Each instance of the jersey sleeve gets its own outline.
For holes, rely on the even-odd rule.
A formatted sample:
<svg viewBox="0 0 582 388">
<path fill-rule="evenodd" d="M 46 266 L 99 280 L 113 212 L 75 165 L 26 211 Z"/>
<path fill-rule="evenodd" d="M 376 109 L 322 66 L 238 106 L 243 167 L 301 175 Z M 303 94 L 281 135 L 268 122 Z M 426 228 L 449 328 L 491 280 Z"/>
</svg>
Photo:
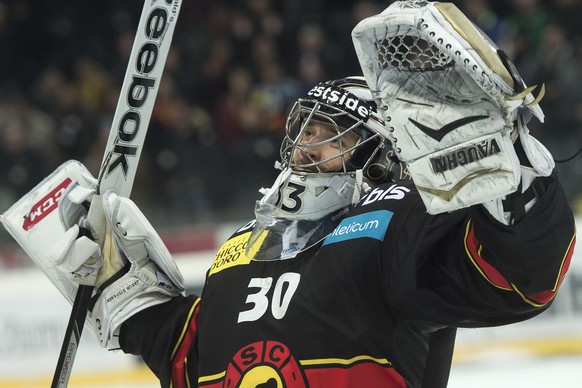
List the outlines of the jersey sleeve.
<svg viewBox="0 0 582 388">
<path fill-rule="evenodd" d="M 177 388 L 197 385 L 197 381 L 191 381 L 197 378 L 197 364 L 196 339 L 200 298 L 193 296 L 180 296 L 162 304 L 151 307 L 138 313 L 122 324 L 120 335 L 120 347 L 126 353 L 139 355 L 158 378 L 162 387 L 172 387 Z"/>
<path fill-rule="evenodd" d="M 556 179 L 529 212 L 515 225 L 508 226 L 496 221 L 481 205 L 451 213 L 434 216 L 427 215 L 418 205 L 412 210 L 398 233 L 394 257 L 399 257 L 396 264 L 391 263 L 387 278 L 398 279 L 389 281 L 388 296 L 406 319 L 418 319 L 461 327 L 491 326 L 517 322 L 534 316 L 547 309 L 553 300 L 568 269 L 574 248 L 576 235 L 574 217 L 560 184 Z"/>
<path fill-rule="evenodd" d="M 575 244 L 576 235 L 574 218 L 563 191 L 556 179 L 547 191 L 521 221 L 509 227 L 496 221 L 481 207 L 475 207 L 471 213 L 471 219 L 467 222 L 463 236 L 463 240 L 466 256 L 474 272 L 488 284 L 502 293 L 514 296 L 521 304 L 521 308 L 534 309 L 544 308 L 553 300 L 569 267 Z"/>
</svg>

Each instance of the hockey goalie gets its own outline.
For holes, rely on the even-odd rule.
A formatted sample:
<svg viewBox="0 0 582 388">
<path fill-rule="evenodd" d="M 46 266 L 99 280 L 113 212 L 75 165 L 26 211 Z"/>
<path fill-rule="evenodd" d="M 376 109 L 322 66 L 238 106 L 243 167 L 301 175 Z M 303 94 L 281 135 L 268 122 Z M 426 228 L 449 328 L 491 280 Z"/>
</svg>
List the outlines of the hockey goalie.
<svg viewBox="0 0 582 388">
<path fill-rule="evenodd" d="M 70 302 L 77 284 L 95 285 L 88 317 L 91 328 L 103 347 L 140 355 L 165 387 L 337 387 L 446 388 L 457 328 L 500 326 L 531 319 L 549 309 L 569 268 L 576 240 L 574 219 L 549 151 L 527 132 L 528 119 L 544 120 L 539 104 L 544 87 L 527 87 L 507 57 L 452 4 L 409 0 L 393 2 L 384 12 L 359 22 L 352 35 L 363 74 L 321 82 L 296 101 L 288 114 L 276 167 L 279 174 L 270 188 L 261 188 L 253 219 L 246 221 L 223 243 L 207 273 L 202 295 L 186 295 L 181 273 L 155 230 L 134 201 L 111 192 L 96 194 L 92 177 L 80 165 L 67 166 L 77 173 L 79 184 L 59 193 L 58 216 L 52 216 L 53 229 L 62 230 L 66 238 L 53 239 L 37 234 L 35 239 L 20 239 Z M 16 234 L 21 233 L 23 213 L 18 206 L 3 215 L 3 222 Z M 61 175 L 48 179 L 61 182 Z"/>
</svg>

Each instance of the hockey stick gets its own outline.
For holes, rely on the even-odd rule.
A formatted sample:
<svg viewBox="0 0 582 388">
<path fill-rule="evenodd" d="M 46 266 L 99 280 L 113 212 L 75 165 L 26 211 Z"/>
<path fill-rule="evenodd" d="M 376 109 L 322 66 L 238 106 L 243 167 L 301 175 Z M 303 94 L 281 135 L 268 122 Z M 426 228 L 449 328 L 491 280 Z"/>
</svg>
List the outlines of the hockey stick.
<svg viewBox="0 0 582 388">
<path fill-rule="evenodd" d="M 98 178 L 100 193 L 113 189 L 119 195 L 128 197 L 131 191 L 158 89 L 181 5 L 182 0 L 145 0 L 122 87 L 112 124 Z M 84 325 L 93 289 L 92 286 L 79 285 L 75 298 L 51 386 L 53 388 L 67 387 Z"/>
</svg>

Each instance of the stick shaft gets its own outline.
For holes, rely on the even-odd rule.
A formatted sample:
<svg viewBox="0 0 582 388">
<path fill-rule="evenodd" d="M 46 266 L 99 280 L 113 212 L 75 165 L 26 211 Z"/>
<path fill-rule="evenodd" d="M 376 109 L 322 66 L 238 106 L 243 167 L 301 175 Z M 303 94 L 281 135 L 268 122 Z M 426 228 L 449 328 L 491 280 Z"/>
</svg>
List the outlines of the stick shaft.
<svg viewBox="0 0 582 388">
<path fill-rule="evenodd" d="M 112 124 L 101 167 L 99 173 L 99 192 L 113 190 L 120 195 L 129 197 L 132 188 L 145 138 L 176 23 L 182 0 L 145 0 L 137 31 Z M 67 387 L 76 355 L 91 298 L 93 287 L 80 285 L 77 291 L 55 371 L 51 388 L 63 388 Z"/>
<path fill-rule="evenodd" d="M 75 359 L 88 309 L 88 305 L 90 301 L 93 287 L 80 285 L 76 295 L 68 325 L 66 330 L 57 365 L 51 386 L 51 388 L 62 388 L 67 387 L 72 370 L 73 363 Z"/>
<path fill-rule="evenodd" d="M 101 192 L 111 189 L 121 196 L 129 197 L 133 184 L 160 82 L 165 64 L 182 0 L 146 0 L 143 9 L 117 106 L 113 119 L 99 174 L 99 186 Z"/>
</svg>

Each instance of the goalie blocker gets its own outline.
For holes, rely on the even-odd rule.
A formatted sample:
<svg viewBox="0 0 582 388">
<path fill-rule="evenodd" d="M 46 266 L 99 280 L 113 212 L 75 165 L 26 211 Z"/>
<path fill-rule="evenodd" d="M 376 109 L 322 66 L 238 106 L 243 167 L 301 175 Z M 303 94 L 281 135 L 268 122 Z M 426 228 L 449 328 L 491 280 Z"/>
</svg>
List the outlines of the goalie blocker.
<svg viewBox="0 0 582 388">
<path fill-rule="evenodd" d="M 184 293 L 183 277 L 161 239 L 136 205 L 129 199 L 108 191 L 101 196 L 95 195 L 96 181 L 84 166 L 76 161 L 69 161 L 62 165 L 2 215 L 1 220 L 5 227 L 35 263 L 72 305 L 80 284 L 95 286 L 88 318 L 101 346 L 114 349 L 118 348 L 117 335 L 121 323 L 138 312 Z"/>
<path fill-rule="evenodd" d="M 537 176 L 549 176 L 554 168 L 554 161 L 548 150 L 529 134 L 526 124 L 532 115 L 543 122 L 544 116 L 538 103 L 543 95 L 544 88 L 527 87 L 515 68 L 502 51 L 451 3 L 418 1 L 414 2 L 395 2 L 380 14 L 361 21 L 352 32 L 356 52 L 367 82 L 388 126 L 383 135 L 392 141 L 398 158 L 409 165 L 409 170 L 429 213 L 437 214 L 481 203 L 499 220 L 510 224 L 515 213 L 510 206 L 502 207 L 501 198 L 517 191 L 525 191 Z"/>
</svg>

